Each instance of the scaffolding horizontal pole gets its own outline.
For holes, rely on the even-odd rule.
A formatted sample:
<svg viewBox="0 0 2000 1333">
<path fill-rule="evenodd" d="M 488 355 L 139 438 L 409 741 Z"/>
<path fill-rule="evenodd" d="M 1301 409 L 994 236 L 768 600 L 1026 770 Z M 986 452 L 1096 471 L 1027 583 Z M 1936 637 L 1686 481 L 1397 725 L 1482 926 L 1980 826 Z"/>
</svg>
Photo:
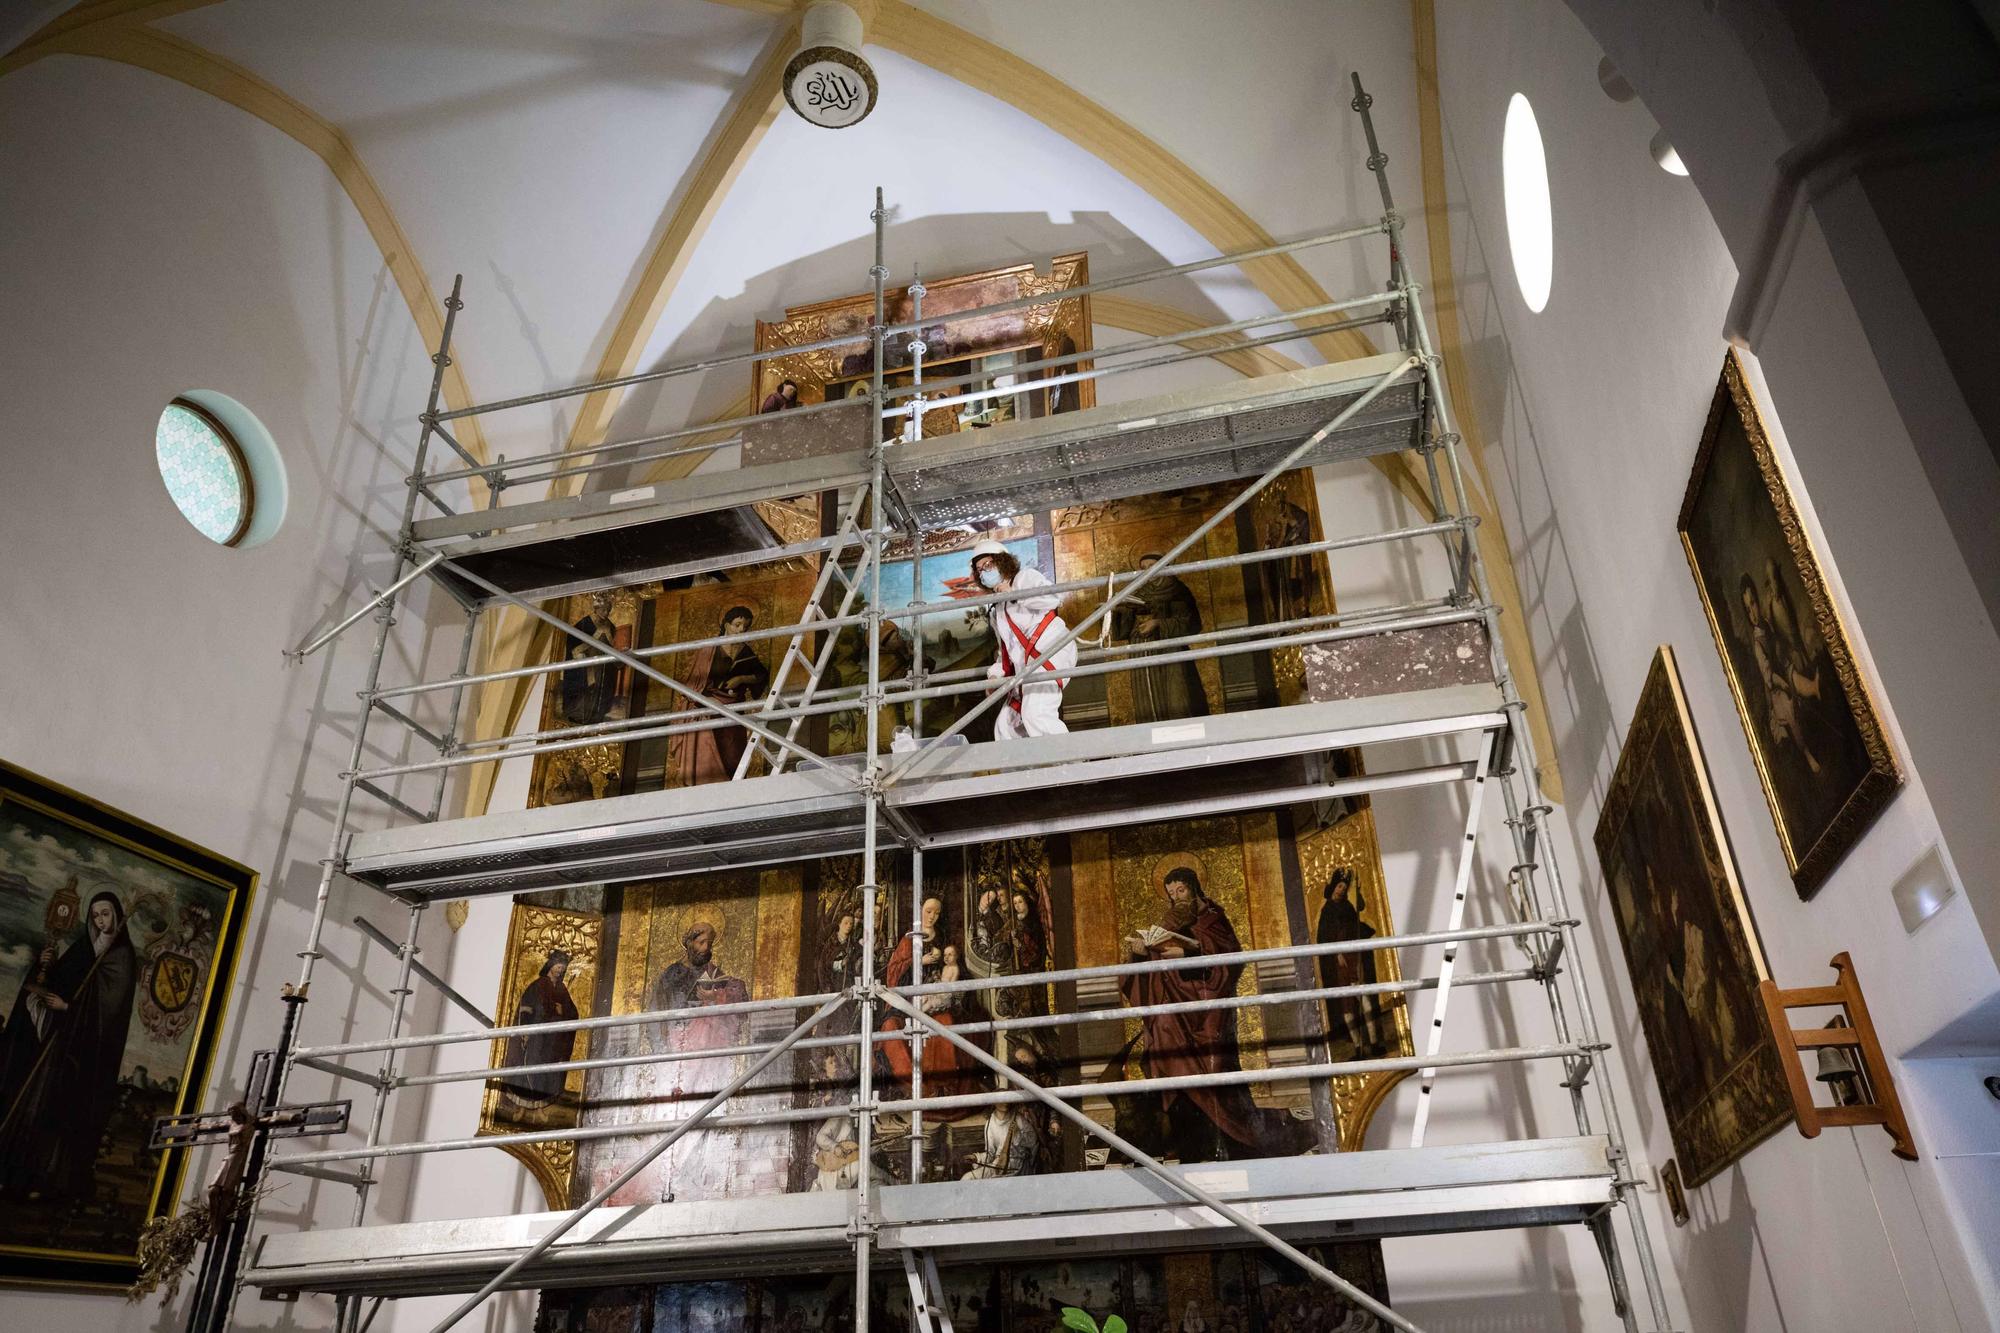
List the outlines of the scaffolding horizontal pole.
<svg viewBox="0 0 2000 1333">
<path fill-rule="evenodd" d="M 1444 764 L 1302 784 L 1276 789 L 1253 790 L 1117 810 L 1048 815 L 1037 818 L 997 822 L 991 826 L 994 838 L 1044 837 L 1066 832 L 1179 819 L 1194 819 L 1353 795 L 1392 791 L 1471 780 L 1474 766 L 1468 762 Z M 920 840 L 924 848 L 964 845 L 959 837 L 940 835 Z"/>
<path fill-rule="evenodd" d="M 1162 652 L 1149 652 L 1122 660 L 1081 664 L 1063 669 L 1063 679 L 1069 680 L 1222 657 L 1370 637 L 1394 629 L 1428 628 L 1483 620 L 1484 607 L 1470 607 L 1411 617 L 1391 625 L 1336 626 L 1325 629 Z M 884 704 L 943 698 L 990 691 L 1004 692 L 1014 688 L 1012 676 L 996 682 L 983 679 L 948 685 L 934 685 L 884 695 Z M 411 767 L 417 769 L 437 766 L 420 763 Z"/>
<path fill-rule="evenodd" d="M 295 1164 L 314 1165 L 347 1161 L 359 1161 L 552 1142 L 589 1142 L 670 1132 L 689 1122 L 685 1119 L 635 1121 L 622 1124 L 514 1132 L 453 1139 L 428 1140 L 345 1149 L 331 1149 L 272 1158 L 272 1169 L 295 1170 Z M 784 1110 L 735 1114 L 715 1114 L 702 1118 L 701 1125 L 717 1128 L 746 1128 L 810 1122 L 851 1116 L 855 1111 L 850 1103 L 833 1106 L 791 1108 Z M 690 1102 L 705 1095 L 694 1091 L 681 1099 Z"/>
<path fill-rule="evenodd" d="M 1105 279 L 1036 296 L 1021 297 L 953 313 L 950 318 L 960 320 L 1046 305 L 1219 268 L 1282 256 L 1317 247 L 1387 233 L 1387 222 L 1380 221 L 1266 246 Z M 941 322 L 941 316 L 885 325 L 882 332 L 885 339 L 904 333 L 918 332 Z"/>
<path fill-rule="evenodd" d="M 987 990 L 1026 988 L 1094 978 L 1226 966 L 1478 940 L 1501 939 L 1557 932 L 1574 922 L 1540 920 L 1442 931 L 1380 936 L 1364 940 L 1315 942 L 1208 955 L 1145 960 L 1025 974 L 929 983 L 895 988 L 895 993 L 915 1000 L 930 995 Z M 384 1050 L 442 1046 L 536 1034 L 584 1031 L 809 1007 L 837 997 L 835 992 L 797 996 L 494 1028 L 483 1032 L 459 1032 L 300 1048 L 296 1059 L 321 1059 Z"/>
<path fill-rule="evenodd" d="M 371 1052 L 425 1048 L 537 1034 L 597 1030 L 673 1020 L 815 1007 L 839 996 L 839 991 L 792 997 L 782 997 L 616 1015 L 608 1015 L 553 1022 L 498 1026 L 486 1031 L 432 1034 L 297 1048 L 296 1059 L 318 1059 Z"/>
<path fill-rule="evenodd" d="M 1173 563 L 1170 571 L 1177 576 L 1245 566 L 1449 534 L 1473 525 L 1476 520 L 1454 518 L 1377 532 L 1254 550 Z M 1125 582 L 1138 582 L 1144 572 L 1126 572 L 1038 585 L 1032 590 L 988 593 L 933 602 L 911 603 L 899 608 L 883 608 L 882 618 L 898 621 L 949 612 L 957 612 L 1035 596 L 1057 595 L 1095 590 Z"/>
<path fill-rule="evenodd" d="M 1105 367 L 1096 366 L 1061 374 L 1056 374 L 1006 386 L 966 390 L 923 400 L 924 412 L 1075 383 L 1102 380 L 1119 373 L 1163 368 L 1214 355 L 1213 351 L 1188 351 Z M 1229 351 L 1248 351 L 1387 322 L 1394 316 L 1382 315 L 1340 320 L 1239 341 L 1230 345 Z M 1421 412 L 1404 416 L 1371 419 L 1370 426 L 1421 421 Z M 914 403 L 884 409 L 884 419 L 913 416 L 917 409 Z"/>
<path fill-rule="evenodd" d="M 382 777 L 490 763 L 610 743 L 623 744 L 721 729 L 733 725 L 719 719 L 685 713 L 647 713 L 613 722 L 544 730 L 460 745 L 453 757 L 365 771 L 365 776 Z M 1227 646 L 1251 635 L 1347 625 L 1356 621 L 1370 632 L 1386 633 L 1431 623 L 1401 620 L 1452 607 L 1448 600 L 1436 599 L 1401 607 L 1330 614 L 1271 624 L 1239 626 L 1145 643 L 1088 648 L 1079 654 L 1079 670 L 1105 660 L 1115 663 L 1104 672 L 1170 664 L 1175 659 L 1160 656 L 1178 646 L 1220 642 Z M 782 703 L 806 698 L 803 689 L 769 697 L 782 701 L 758 717 L 776 721 L 844 713 L 857 709 L 866 686 L 849 686 L 819 691 L 816 702 Z M 987 681 L 984 667 L 926 674 L 927 687 Z M 1269 646 L 1304 646 L 1319 639 L 1287 639 L 1223 648 L 1209 656 L 1267 651 Z M 909 691 L 889 690 L 882 697 L 886 707 L 944 695 L 917 695 L 914 685 Z M 912 681 L 912 673 L 884 678 L 884 683 Z"/>
<path fill-rule="evenodd" d="M 1454 519 L 1373 533 L 1232 554 L 1176 564 L 1176 574 L 1198 573 L 1441 535 L 1464 529 L 1471 521 Z M 618 659 L 602 652 L 583 657 L 379 689 L 367 697 L 374 699 L 397 698 L 473 685 L 617 664 Z M 631 651 L 633 657 L 649 659 L 716 646 L 725 646 L 790 636 L 803 627 L 813 632 L 866 624 L 867 616 L 852 615 L 786 624 L 725 635 L 714 635 Z M 883 608 L 882 619 L 901 621 L 959 612 L 1017 599 L 1020 593 L 996 593 L 932 602 L 912 602 L 900 608 Z M 1068 580 L 1035 589 L 1037 595 L 1060 595 L 1106 588 L 1106 576 Z M 1121 579 L 1136 578 L 1137 574 L 1110 575 L 1110 587 Z"/>
<path fill-rule="evenodd" d="M 370 697 L 377 699 L 397 698 L 455 688 L 587 668 L 619 665 L 619 660 L 603 652 L 586 656 L 498 671 L 460 676 L 433 682 L 420 682 L 377 690 Z M 645 660 L 712 646 L 725 646 L 790 636 L 802 628 L 814 632 L 864 624 L 867 617 L 856 615 L 797 622 L 725 635 L 715 635 L 683 642 L 633 650 L 631 655 Z"/>
<path fill-rule="evenodd" d="M 1415 993 L 1436 988 L 1437 978 L 1416 979 L 1265 992 L 1099 1010 L 1077 1010 L 1053 1014 L 954 1024 L 956 1032 L 972 1034 L 1086 1025 L 1155 1015 L 1321 1002 L 1330 999 Z M 589 1058 L 536 1064 L 491 1066 L 395 1078 L 394 1087 L 418 1087 L 470 1081 L 503 1081 L 510 1077 L 632 1067 L 699 1059 L 758 1054 L 770 1048 L 768 1043 L 753 1043 L 713 1049 Z M 1526 969 L 1472 975 L 1455 981 L 1454 985 L 1490 985 L 1539 980 L 1539 973 Z M 851 1033 L 838 1036 L 802 1039 L 793 1049 L 802 1050 L 853 1048 L 856 1038 Z M 908 1044 L 908 1031 L 879 1031 L 870 1038 L 875 1045 Z M 883 988 L 890 993 L 903 993 L 902 988 Z"/>
<path fill-rule="evenodd" d="M 595 446 L 576 450 L 558 450 L 506 460 L 502 466 L 510 470 L 578 460 L 699 435 L 732 437 L 740 433 L 738 429 L 768 414 L 755 412 Z M 719 438 L 709 442 L 647 456 L 623 456 L 607 460 L 592 468 L 571 468 L 566 471 L 589 471 L 724 447 L 733 442 L 731 438 Z M 788 421 L 832 411 L 848 404 L 846 399 L 816 404 L 803 404 L 785 412 Z M 439 482 L 486 474 L 491 468 L 455 470 L 428 474 L 427 481 Z M 510 484 L 524 484 L 530 481 L 552 480 L 567 472 L 554 472 L 527 477 L 510 478 Z"/>
<path fill-rule="evenodd" d="M 1099 651 L 1065 672 L 1065 679 L 1116 674 L 1190 662 L 1363 638 L 1400 629 L 1428 628 L 1482 619 L 1482 609 L 1474 606 L 1353 625 L 1330 624 L 1327 628 L 1246 640 L 1241 636 L 1282 627 L 1246 626 L 1146 645 Z M 716 730 L 735 725 L 719 718 L 685 712 L 644 715 L 618 730 L 545 741 L 533 735 L 518 736 L 473 753 L 365 770 L 359 776 L 378 779 L 484 764 L 611 743 L 623 743 Z M 924 686 L 883 692 L 880 702 L 885 707 L 1011 688 L 991 681 L 982 669 L 928 675 Z M 772 722 L 855 711 L 859 706 L 858 686 L 824 691 L 817 702 L 762 709 L 756 716 Z M 1222 639 L 1211 646 L 1171 649 L 1171 643 L 1202 643 Z M 888 680 L 910 680 L 908 674 Z"/>
<path fill-rule="evenodd" d="M 1485 1065 L 1587 1057 L 1590 1051 L 1578 1045 L 1565 1043 L 1526 1047 L 1501 1048 L 1439 1056 L 1388 1057 L 1175 1076 L 1147 1077 L 1055 1086 L 1042 1090 L 1064 1100 L 1128 1096 L 1203 1088 L 1321 1080 L 1329 1078 L 1436 1068 L 1465 1068 Z M 1028 1092 L 989 1092 L 879 1101 L 877 1115 L 986 1107 L 1038 1100 Z"/>
<path fill-rule="evenodd" d="M 1107 279 L 1040 295 L 1012 299 L 953 313 L 952 318 L 961 320 L 1040 306 L 1218 268 L 1281 256 L 1320 246 L 1387 233 L 1387 223 L 1380 221 L 1248 250 Z M 735 365 L 868 344 L 873 330 L 862 336 L 846 335 L 799 344 L 712 356 L 649 371 L 436 413 L 434 422 L 444 422 L 639 385 Z M 918 331 L 941 321 L 936 318 L 882 326 L 882 337 Z"/>
<path fill-rule="evenodd" d="M 1549 1059 L 1590 1058 L 1590 1048 L 1566 1043 L 1428 1056 L 1388 1057 L 1267 1068 L 1060 1085 L 1045 1091 L 1064 1100 L 1127 1096 L 1202 1088 L 1305 1081 L 1384 1072 L 1406 1072 L 1424 1068 L 1461 1068 Z M 273 1159 L 273 1169 L 293 1171 L 305 1166 L 564 1141 L 589 1142 L 670 1132 L 690 1123 L 687 1118 L 543 1130 L 317 1151 Z M 851 1102 L 704 1117 L 699 1123 L 716 1128 L 745 1128 L 814 1122 L 854 1115 L 863 1108 Z M 877 1116 L 1014 1104 L 1034 1100 L 1030 1093 L 1004 1091 L 880 1100 L 873 1108 Z M 683 1102 L 710 1095 L 694 1089 L 680 1095 Z M 894 1033 L 898 1041 L 908 1042 L 908 1031 Z"/>
<path fill-rule="evenodd" d="M 896 988 L 896 994 L 913 999 L 932 995 L 1039 986 L 1097 978 L 1258 963 L 1263 961 L 1368 952 L 1388 948 L 1413 948 L 1464 941 L 1502 939 L 1554 933 L 1577 923 L 1570 921 L 1535 921 L 1373 937 L 1365 940 L 1321 942 L 1173 958 L 1152 959 L 990 978 L 965 978 L 951 982 L 931 982 Z"/>
<path fill-rule="evenodd" d="M 1266 314 L 1137 339 L 1107 347 L 1010 364 L 1005 371 L 1015 376 L 1152 350 L 1160 347 L 1182 345 L 1194 339 L 1219 336 L 1267 325 L 1307 318 L 1401 298 L 1399 291 L 1391 291 Z M 986 382 L 992 374 L 975 372 L 885 388 L 884 401 L 898 401 L 942 389 Z M 1249 350 L 1264 340 L 1244 340 L 1217 347 L 1192 348 L 1172 362 L 1147 362 L 1142 366 L 1120 364 L 1107 367 L 1108 373 L 1208 358 L 1221 354 Z M 1385 317 L 1380 315 L 1312 329 L 1295 328 L 1272 336 L 1272 341 L 1291 341 L 1325 331 L 1382 322 Z M 1011 393 L 1048 386 L 1050 381 L 1017 382 Z"/>
<path fill-rule="evenodd" d="M 742 430 L 769 413 L 756 412 L 574 451 L 558 451 L 502 461 L 510 486 L 550 481 L 622 467 L 709 452 L 741 442 Z M 1090 372 L 1073 376 L 1038 379 L 984 396 L 998 396 L 1145 369 L 1152 369 L 1389 322 L 1394 314 L 1386 313 L 1291 329 L 1214 348 L 1192 348 L 1171 356 L 1096 366 Z M 1251 327 L 1307 318 L 1320 314 L 1398 298 L 1400 293 L 1390 292 L 1192 329 L 1091 351 L 1013 364 L 1008 372 L 1016 377 L 1058 367 L 1143 351 Z M 985 375 L 966 375 L 885 390 L 885 401 L 914 397 L 928 388 L 942 388 L 984 381 Z M 785 409 L 788 421 L 849 406 L 855 399 L 837 399 Z M 645 453 L 622 452 L 695 436 L 713 437 L 691 445 Z M 488 474 L 494 469 L 461 469 L 429 475 L 434 482 Z M 549 472 L 514 475 L 511 469 L 568 463 Z M 906 409 L 885 409 L 885 416 L 909 415 Z"/>
</svg>

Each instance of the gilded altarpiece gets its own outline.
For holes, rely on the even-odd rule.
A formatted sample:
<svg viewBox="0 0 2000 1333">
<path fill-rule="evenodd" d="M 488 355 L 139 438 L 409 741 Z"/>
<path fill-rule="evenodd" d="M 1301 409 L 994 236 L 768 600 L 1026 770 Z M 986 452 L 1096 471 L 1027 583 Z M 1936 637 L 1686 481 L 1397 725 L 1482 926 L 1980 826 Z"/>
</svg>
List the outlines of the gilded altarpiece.
<svg viewBox="0 0 2000 1333">
<path fill-rule="evenodd" d="M 971 846 L 926 856 L 921 908 L 913 904 L 908 856 L 884 855 L 874 969 L 886 982 L 1017 975 L 1146 957 L 1149 930 L 1196 939 L 1206 953 L 1393 934 L 1372 814 L 1365 802 L 1333 803 Z M 1105 1084 L 1132 1077 L 1271 1068 L 1409 1053 L 1411 1036 L 1401 1004 L 1382 997 L 1288 1001 L 1186 1017 L 1007 1028 L 1007 1020 L 1193 998 L 1260 995 L 1398 978 L 1394 953 L 1366 951 L 1147 977 L 999 988 L 925 1001 L 940 1022 L 1001 1025 L 974 1040 L 1047 1086 Z M 607 886 L 595 991 L 572 988 L 582 1013 L 632 1013 L 837 991 L 861 972 L 864 926 L 859 859 L 834 858 L 773 868 Z M 1250 653 L 1144 666 L 1158 643 L 1328 615 L 1335 604 L 1324 561 L 1305 556 L 1159 578 L 1090 637 L 1135 670 L 1075 679 L 1063 706 L 1071 729 L 1193 718 L 1302 700 L 1298 654 Z M 1086 1112 L 1170 1159 L 1190 1161 L 1359 1149 L 1371 1114 L 1399 1075 L 1204 1089 L 1197 1095 L 1086 1096 Z M 744 1067 L 746 1048 L 790 1030 L 789 1010 L 593 1032 L 588 1055 L 612 1061 L 564 1084 L 582 1126 L 645 1125 L 676 1120 Z M 850 1120 L 837 1118 L 711 1128 L 690 1134 L 630 1184 L 615 1203 L 853 1187 L 862 1168 Z M 877 1180 L 908 1180 L 913 1135 L 922 1132 L 928 1180 L 1098 1168 L 1106 1152 L 1033 1107 L 1006 1105 L 882 1119 L 870 1171 Z M 1236 493 L 1214 486 L 1018 517 L 995 531 L 1012 552 L 1054 580 L 1098 580 L 1165 554 Z M 552 603 L 553 612 L 635 648 L 796 621 L 814 582 L 814 566 L 799 560 L 692 587 L 646 587 Z M 767 763 L 736 736 L 691 749 L 674 737 L 541 755 L 530 782 L 534 804 L 726 779 L 736 766 L 755 776 Z M 847 1103 L 855 1092 L 855 1044 L 815 1046 L 771 1068 L 731 1104 L 737 1116 Z M 1211 532 L 1189 558 L 1218 557 L 1319 539 L 1310 477 L 1295 473 Z M 884 673 L 979 668 L 992 659 L 990 628 L 972 608 L 884 634 Z M 687 687 L 753 710 L 768 692 L 785 638 L 656 658 Z M 877 1044 L 877 1086 L 885 1100 L 905 1096 L 918 1064 L 927 1094 L 992 1092 L 992 1077 L 940 1038 L 914 1055 L 907 1039 Z M 888 551 L 885 602 L 942 601 L 971 588 L 966 553 L 975 533 L 928 533 L 919 580 L 911 549 Z M 688 711 L 679 695 L 608 671 L 602 685 L 551 690 L 544 725 Z M 573 1163 L 565 1194 L 579 1198 L 620 1171 L 646 1143 L 641 1137 L 559 1145 Z M 502 1007 L 513 1006 L 547 960 L 547 946 L 520 921 L 548 909 L 519 905 Z M 801 734 L 832 753 L 861 749 L 860 716 L 831 715 Z M 951 706 L 902 707 L 886 721 L 936 735 L 958 715 Z M 1077 625 L 1105 595 L 1102 582 L 1067 599 L 1061 613 Z M 866 657 L 857 634 L 838 647 L 830 686 Z M 850 1012 L 821 1029 L 821 1036 L 856 1036 Z M 916 910 L 927 928 L 921 957 L 908 939 Z M 558 1148 L 532 1145 L 546 1167 Z"/>
<path fill-rule="evenodd" d="M 925 438 L 1095 405 L 1094 380 L 1047 384 L 1040 382 L 1089 366 L 1089 362 L 1016 372 L 1017 363 L 1079 356 L 1093 349 L 1089 296 L 1061 297 L 1061 293 L 1090 282 L 1087 255 L 1075 253 L 1053 257 L 1045 274 L 1029 263 L 925 282 L 921 308 L 924 381 L 973 376 L 975 383 L 939 391 L 957 396 L 971 388 L 1015 390 L 988 399 L 927 409 L 922 424 Z M 788 379 L 795 385 L 798 404 L 820 403 L 866 393 L 874 367 L 868 333 L 873 311 L 872 293 L 789 308 L 783 321 L 757 323 L 756 348 L 773 356 L 752 366 L 753 400 L 763 402 Z M 913 382 L 911 337 L 891 337 L 885 345 L 885 383 L 894 389 Z M 918 319 L 908 286 L 885 292 L 885 313 L 890 324 Z M 981 307 L 1037 296 L 1051 296 L 1049 302 L 993 313 L 970 313 Z M 788 354 L 783 349 L 851 335 L 853 344 Z"/>
</svg>

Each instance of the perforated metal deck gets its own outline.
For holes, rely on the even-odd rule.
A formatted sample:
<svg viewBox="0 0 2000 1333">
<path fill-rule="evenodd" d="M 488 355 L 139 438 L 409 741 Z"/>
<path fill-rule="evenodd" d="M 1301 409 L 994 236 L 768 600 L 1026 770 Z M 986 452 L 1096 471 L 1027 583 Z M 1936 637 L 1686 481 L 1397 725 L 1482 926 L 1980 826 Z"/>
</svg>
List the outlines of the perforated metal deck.
<svg viewBox="0 0 2000 1333">
<path fill-rule="evenodd" d="M 1221 1163 L 1174 1170 L 1294 1242 L 1574 1223 L 1594 1217 L 1615 1200 L 1614 1176 L 1604 1137 L 1591 1136 Z M 875 1198 L 879 1250 L 890 1266 L 904 1249 L 930 1249 L 942 1265 L 1059 1255 L 1068 1258 L 1255 1244 L 1245 1233 L 1141 1171 L 1118 1170 L 882 1187 Z M 509 1285 L 538 1288 L 850 1268 L 854 1194 L 849 1190 L 602 1209 L 587 1219 Z M 268 1291 L 316 1291 L 418 1295 L 474 1290 L 545 1234 L 562 1214 L 545 1213 L 268 1235 L 259 1245 L 245 1281 Z"/>
<path fill-rule="evenodd" d="M 1388 354 L 892 446 L 885 453 L 895 492 L 922 526 L 935 528 L 1027 512 L 1258 475 L 1407 358 Z M 775 496 L 804 495 L 860 485 L 870 476 L 866 452 L 840 448 L 813 456 L 695 475 L 679 480 L 419 520 L 412 529 L 414 542 L 518 596 L 539 598 L 733 567 L 824 550 L 827 540 L 785 543 L 755 514 L 753 502 Z M 1420 441 L 1423 380 L 1415 376 L 1391 388 L 1299 463 L 1303 466 L 1409 448 Z M 443 569 L 438 574 L 467 605 L 485 605 L 485 591 Z M 826 427 L 833 444 L 847 439 L 834 422 Z"/>
<path fill-rule="evenodd" d="M 920 525 L 932 528 L 1259 475 L 1408 359 L 1404 353 L 1392 353 L 1042 418 L 901 445 L 885 455 L 895 489 Z M 1302 467 L 1412 448 L 1421 443 L 1425 388 L 1422 377 L 1413 375 L 1391 387 L 1297 464 Z"/>
<path fill-rule="evenodd" d="M 1191 800 L 1246 809 L 1463 778 L 1468 760 L 1339 776 L 1330 757 L 1344 750 L 1404 741 L 1506 731 L 1501 693 L 1488 683 L 1305 704 L 1163 724 L 1114 727 L 1034 739 L 929 749 L 894 758 L 884 804 L 924 847 L 934 847 L 1174 817 Z M 864 796 L 845 768 L 818 769 L 353 834 L 342 868 L 348 875 L 413 902 L 658 877 L 814 858 L 859 848 Z"/>
</svg>

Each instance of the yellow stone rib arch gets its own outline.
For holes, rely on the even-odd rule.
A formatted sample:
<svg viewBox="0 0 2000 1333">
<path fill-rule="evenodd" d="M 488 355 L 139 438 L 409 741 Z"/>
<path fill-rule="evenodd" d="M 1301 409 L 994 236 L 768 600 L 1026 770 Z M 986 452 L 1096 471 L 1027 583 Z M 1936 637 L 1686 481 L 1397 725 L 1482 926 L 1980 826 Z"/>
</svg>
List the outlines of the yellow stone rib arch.
<svg viewBox="0 0 2000 1333">
<path fill-rule="evenodd" d="M 226 102 L 268 124 L 315 154 L 339 183 L 376 244 L 426 347 L 435 349 L 442 334 L 442 305 L 381 191 L 344 134 L 331 123 L 252 72 L 184 39 L 128 22 L 101 21 L 62 32 L 43 40 L 44 54 L 75 54 L 115 61 L 158 74 Z M 443 395 L 453 409 L 473 402 L 458 358 L 445 371 Z M 476 457 L 487 458 L 486 446 L 476 420 L 467 419 L 454 434 Z"/>
</svg>

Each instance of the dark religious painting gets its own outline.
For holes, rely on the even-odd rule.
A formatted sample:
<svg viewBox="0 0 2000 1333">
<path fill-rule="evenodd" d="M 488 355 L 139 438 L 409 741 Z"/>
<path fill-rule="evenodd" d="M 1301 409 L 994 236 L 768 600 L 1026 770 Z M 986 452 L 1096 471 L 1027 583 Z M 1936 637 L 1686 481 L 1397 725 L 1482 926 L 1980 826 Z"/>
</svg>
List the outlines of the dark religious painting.
<svg viewBox="0 0 2000 1333">
<path fill-rule="evenodd" d="M 602 916 L 597 914 L 518 901 L 513 910 L 503 964 L 502 1000 L 495 1019 L 504 1027 L 531 1028 L 575 1021 L 593 1014 L 600 962 Z M 491 1064 L 508 1071 L 487 1081 L 478 1133 L 486 1135 L 576 1127 L 584 1088 L 584 1071 L 552 1071 L 537 1067 L 586 1058 L 591 1054 L 588 1032 L 569 1029 L 546 1032 L 526 1031 L 494 1041 Z M 536 1176 L 552 1206 L 565 1206 L 575 1147 L 570 1141 L 544 1141 L 506 1146 Z"/>
<path fill-rule="evenodd" d="M 1690 1189 L 1706 1181 L 1792 1118 L 1784 1073 L 1761 1016 L 1756 986 L 1768 973 L 1684 700 L 1672 651 L 1663 645 L 1652 664 L 1595 831 L 1595 839 L 1678 1160 Z"/>
<path fill-rule="evenodd" d="M 226 1006 L 255 875 L 247 868 L 12 766 L 0 764 L 0 1004 L 6 1005 L 0 1039 L 0 1279 L 19 1283 L 124 1287 L 135 1278 L 138 1235 L 146 1222 L 174 1212 L 183 1156 L 149 1151 L 152 1120 L 198 1109 Z"/>
<path fill-rule="evenodd" d="M 1116 1314 L 1132 1328 L 1167 1333 L 1377 1333 L 1386 1326 L 1283 1259 L 1257 1250 L 1224 1250 L 1131 1257 L 999 1264 L 941 1270 L 944 1312 L 962 1333 L 1062 1333 L 1064 1308 L 1083 1309 L 1101 1324 Z M 839 1273 L 545 1292 L 534 1324 L 536 1333 L 841 1333 L 854 1327 L 854 1276 Z M 1385 1305 L 1390 1299 L 1379 1241 L 1345 1241 L 1305 1247 L 1310 1256 Z M 910 1328 L 909 1289 L 901 1273 L 883 1271 L 870 1283 L 870 1327 Z"/>
<path fill-rule="evenodd" d="M 1903 780 L 1894 755 L 1737 357 L 1730 352 L 1709 414 L 1678 525 L 1798 894 L 1809 899 L 1892 799 Z"/>
</svg>

